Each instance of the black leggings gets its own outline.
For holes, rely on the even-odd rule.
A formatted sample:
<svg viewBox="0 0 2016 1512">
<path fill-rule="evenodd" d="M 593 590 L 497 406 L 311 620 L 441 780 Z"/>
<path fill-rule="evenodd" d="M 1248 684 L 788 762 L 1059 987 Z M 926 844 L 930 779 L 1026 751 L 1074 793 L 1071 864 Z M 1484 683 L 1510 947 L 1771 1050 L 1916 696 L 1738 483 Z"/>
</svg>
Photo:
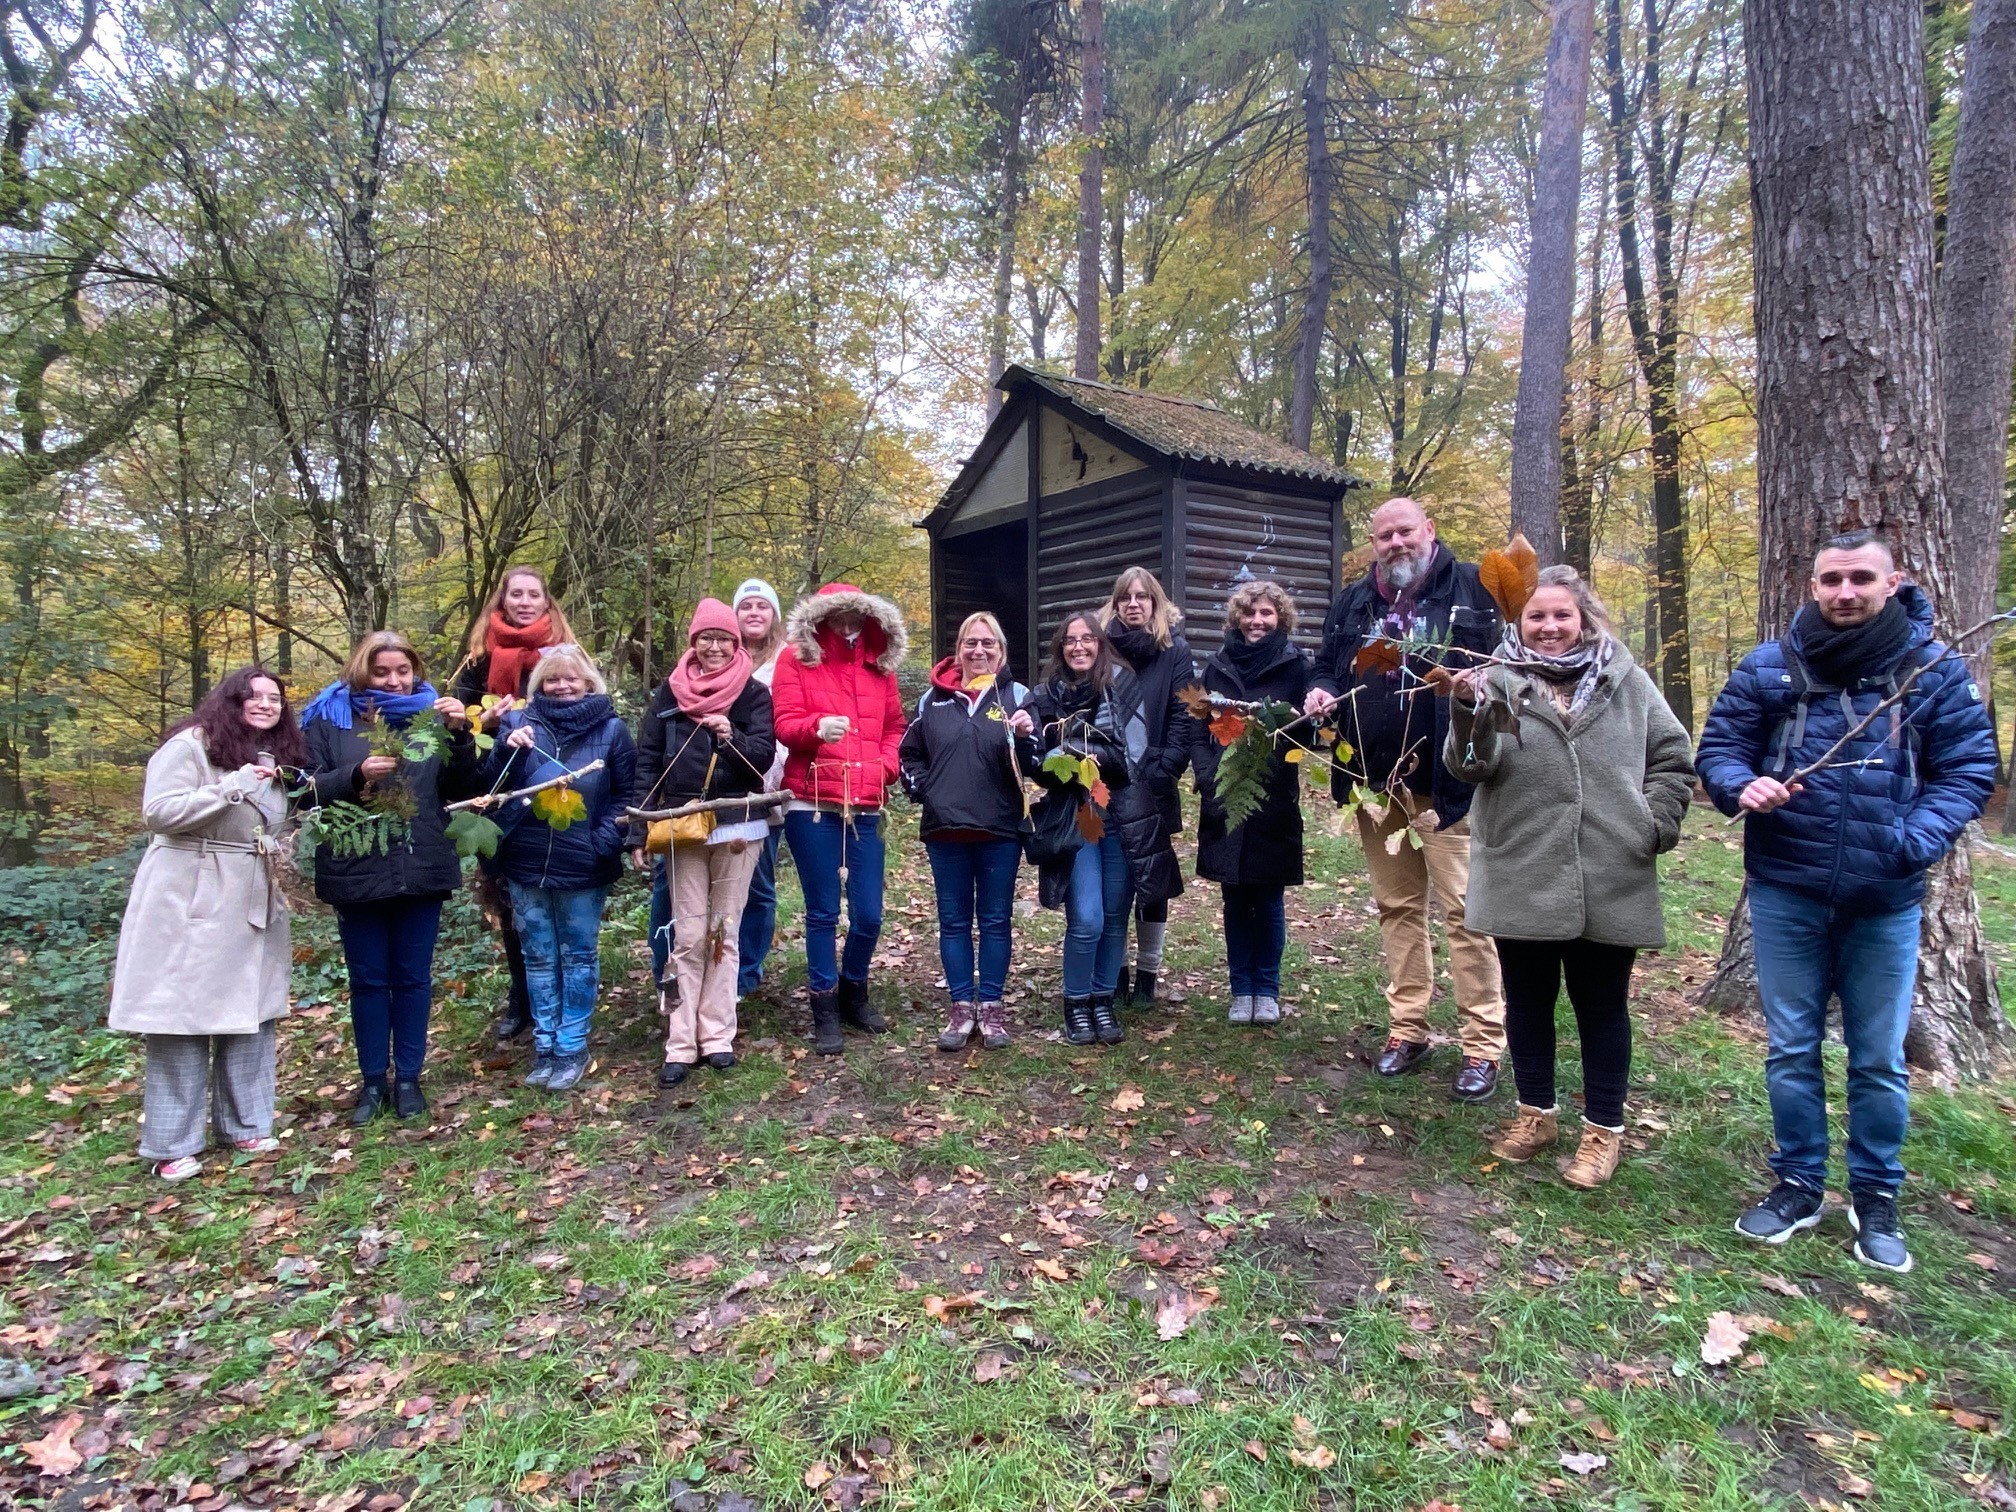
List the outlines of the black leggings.
<svg viewBox="0 0 2016 1512">
<path fill-rule="evenodd" d="M 1501 964 L 1506 1004 L 1506 1029 L 1519 1099 L 1526 1105 L 1543 1109 L 1555 1106 L 1556 1005 L 1563 977 L 1577 1021 L 1584 1069 L 1585 1116 L 1591 1123 L 1613 1128 L 1621 1126 L 1630 1067 L 1631 1041 L 1628 999 L 1636 948 L 1580 939 L 1564 941 L 1525 941 L 1499 938 L 1495 941 Z"/>
</svg>

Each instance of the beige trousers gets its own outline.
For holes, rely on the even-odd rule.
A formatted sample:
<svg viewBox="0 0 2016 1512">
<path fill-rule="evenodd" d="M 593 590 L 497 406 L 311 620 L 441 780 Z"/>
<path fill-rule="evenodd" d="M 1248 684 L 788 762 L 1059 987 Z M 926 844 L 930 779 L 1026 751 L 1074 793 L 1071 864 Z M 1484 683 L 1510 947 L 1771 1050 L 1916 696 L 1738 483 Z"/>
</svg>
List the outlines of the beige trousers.
<svg viewBox="0 0 2016 1512">
<path fill-rule="evenodd" d="M 1436 827 L 1430 798 L 1404 790 L 1394 796 L 1378 820 L 1361 807 L 1355 816 L 1379 913 L 1392 1036 L 1416 1043 L 1427 1042 L 1434 983 L 1429 906 L 1430 888 L 1446 914 L 1454 993 L 1459 1012 L 1463 1055 L 1497 1062 L 1505 1056 L 1505 1008 L 1498 958 L 1491 938 L 1469 930 L 1463 923 L 1469 866 L 1468 819 L 1445 830 Z M 1414 827 L 1422 842 L 1417 850 L 1402 833 L 1415 816 L 1424 816 Z"/>
<path fill-rule="evenodd" d="M 731 1050 L 737 1026 L 740 919 L 762 842 L 716 845 L 675 845 L 667 859 L 672 922 L 671 967 L 679 989 L 669 1016 L 664 1060 L 692 1065 L 704 1055 Z"/>
</svg>

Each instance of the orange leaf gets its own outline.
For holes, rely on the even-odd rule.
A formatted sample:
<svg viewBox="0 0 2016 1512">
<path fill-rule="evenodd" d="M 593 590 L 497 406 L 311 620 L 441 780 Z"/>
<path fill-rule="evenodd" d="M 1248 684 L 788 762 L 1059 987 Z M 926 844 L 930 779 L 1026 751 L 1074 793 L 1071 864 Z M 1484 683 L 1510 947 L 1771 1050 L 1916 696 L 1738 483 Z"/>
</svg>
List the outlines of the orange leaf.
<svg viewBox="0 0 2016 1512">
<path fill-rule="evenodd" d="M 1103 810 L 1110 805 L 1110 791 L 1107 784 L 1102 780 L 1093 783 L 1090 788 L 1089 793 L 1091 801 Z"/>
<path fill-rule="evenodd" d="M 1539 566 L 1536 553 L 1522 532 L 1514 535 L 1505 549 L 1485 552 L 1479 564 L 1480 580 L 1498 604 L 1506 621 L 1516 620 L 1537 584 Z"/>
<path fill-rule="evenodd" d="M 1090 803 L 1080 803 L 1076 817 L 1076 825 L 1081 835 L 1088 844 L 1098 844 L 1103 838 L 1105 832 L 1103 819 Z"/>
<path fill-rule="evenodd" d="M 1177 695 L 1188 713 L 1195 718 L 1208 721 L 1211 715 L 1210 697 L 1207 690 L 1200 684 L 1193 683 L 1180 690 Z"/>
<path fill-rule="evenodd" d="M 1360 649 L 1353 660 L 1353 674 L 1362 677 L 1371 672 L 1397 673 L 1401 670 L 1402 657 L 1399 645 L 1389 640 L 1382 639 L 1373 641 Z"/>
<path fill-rule="evenodd" d="M 1231 710 L 1226 710 L 1217 715 L 1210 723 L 1209 732 L 1220 745 L 1229 745 L 1237 741 L 1244 733 L 1247 723 L 1243 715 Z"/>
</svg>

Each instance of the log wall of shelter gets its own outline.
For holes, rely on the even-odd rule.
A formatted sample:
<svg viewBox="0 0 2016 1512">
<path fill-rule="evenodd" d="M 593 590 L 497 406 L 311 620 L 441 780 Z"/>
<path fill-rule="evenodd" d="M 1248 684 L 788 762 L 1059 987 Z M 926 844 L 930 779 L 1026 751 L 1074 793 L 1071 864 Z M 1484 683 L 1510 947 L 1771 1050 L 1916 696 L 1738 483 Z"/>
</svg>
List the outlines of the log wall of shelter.
<svg viewBox="0 0 2016 1512">
<path fill-rule="evenodd" d="M 1314 646 L 1337 583 L 1336 507 L 1332 499 L 1193 478 L 1180 481 L 1176 517 L 1183 568 L 1182 607 L 1191 644 L 1202 657 L 1221 642 L 1226 600 L 1239 583 L 1256 578 L 1273 578 L 1296 600 L 1299 641 Z"/>
<path fill-rule="evenodd" d="M 1046 647 L 1066 613 L 1103 605 L 1120 570 L 1139 563 L 1160 574 L 1164 564 L 1164 531 L 1168 477 L 1161 468 L 1149 468 L 1041 500 L 1037 549 L 1037 609 L 1039 645 Z"/>
</svg>

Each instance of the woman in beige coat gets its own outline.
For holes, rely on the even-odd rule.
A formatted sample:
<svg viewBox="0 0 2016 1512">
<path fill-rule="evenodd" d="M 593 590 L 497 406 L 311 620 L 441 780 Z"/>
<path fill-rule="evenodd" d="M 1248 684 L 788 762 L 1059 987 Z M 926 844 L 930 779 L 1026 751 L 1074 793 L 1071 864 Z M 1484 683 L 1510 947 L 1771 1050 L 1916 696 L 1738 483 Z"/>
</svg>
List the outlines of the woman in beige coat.
<svg viewBox="0 0 2016 1512">
<path fill-rule="evenodd" d="M 305 762 L 305 746 L 280 682 L 259 667 L 248 667 L 228 675 L 148 761 L 142 818 L 151 838 L 136 875 L 120 936 L 109 1018 L 111 1030 L 145 1035 L 147 1054 L 140 1154 L 161 1178 L 175 1182 L 197 1174 L 211 1126 L 219 1142 L 254 1153 L 273 1149 L 275 1022 L 287 1013 L 291 946 L 288 909 L 273 873 L 275 839 L 288 805 L 277 769 Z"/>
<path fill-rule="evenodd" d="M 1584 1073 L 1584 1125 L 1578 1152 L 1562 1169 L 1563 1180 L 1585 1190 L 1609 1181 L 1620 1158 L 1631 1049 L 1628 996 L 1636 952 L 1665 944 L 1655 857 L 1676 845 L 1693 786 L 1690 739 L 1648 676 L 1613 635 L 1604 608 L 1572 567 L 1549 567 L 1499 648 L 1504 664 L 1465 674 L 1456 687 L 1444 758 L 1450 773 L 1475 785 L 1466 924 L 1496 941 L 1506 989 L 1508 1039 L 1521 1106 L 1492 1152 L 1513 1163 L 1532 1159 L 1559 1137 L 1554 1081 L 1556 1004 L 1564 980 L 1577 1019 Z"/>
</svg>

